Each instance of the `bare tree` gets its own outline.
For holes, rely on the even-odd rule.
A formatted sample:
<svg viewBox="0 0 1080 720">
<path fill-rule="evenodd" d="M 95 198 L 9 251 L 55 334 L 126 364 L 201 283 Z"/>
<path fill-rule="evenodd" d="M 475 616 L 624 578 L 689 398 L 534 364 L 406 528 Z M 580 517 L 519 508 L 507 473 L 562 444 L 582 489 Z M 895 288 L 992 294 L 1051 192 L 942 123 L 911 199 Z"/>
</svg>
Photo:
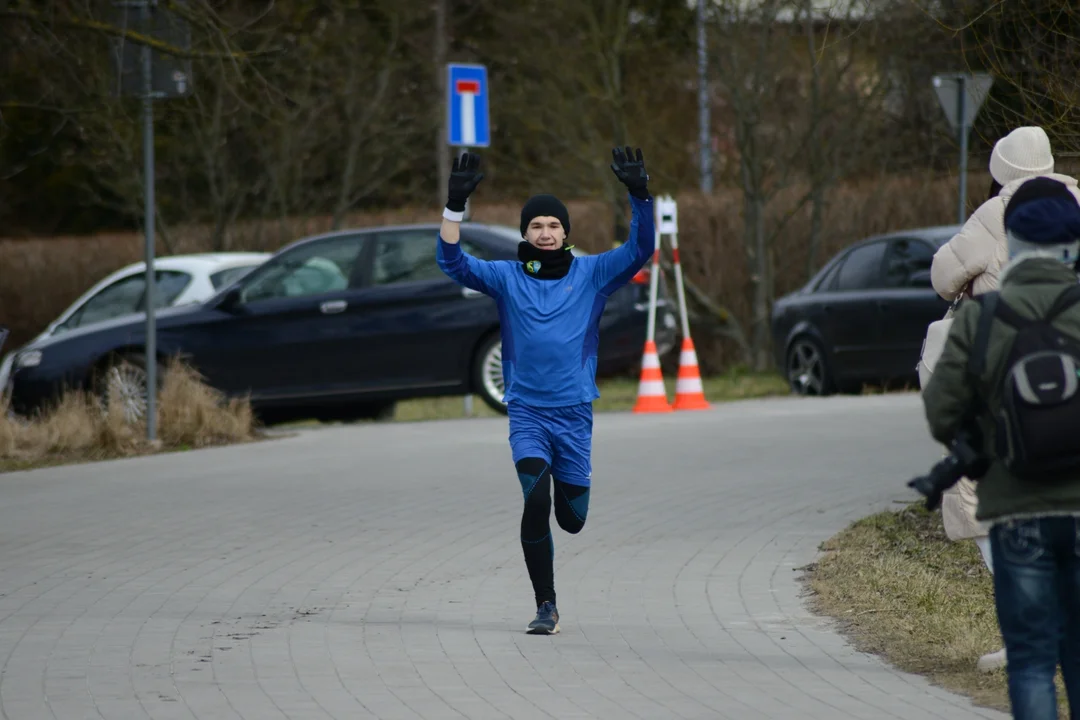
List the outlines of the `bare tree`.
<svg viewBox="0 0 1080 720">
<path fill-rule="evenodd" d="M 783 0 L 764 0 L 758 3 L 744 3 L 737 0 L 724 0 L 712 6 L 711 43 L 717 61 L 714 72 L 722 89 L 726 112 L 719 114 L 731 123 L 738 160 L 738 181 L 743 197 L 743 245 L 751 292 L 750 336 L 752 363 L 756 369 L 764 369 L 769 363 L 769 312 L 773 291 L 773 276 L 766 215 L 768 203 L 791 179 L 794 166 L 793 153 L 799 142 L 792 99 L 798 90 L 798 83 L 790 74 L 796 63 L 789 29 L 781 20 L 781 11 L 787 9 Z"/>
<path fill-rule="evenodd" d="M 664 103 L 672 91 L 672 79 L 680 75 L 669 70 L 686 61 L 678 56 L 687 28 L 692 27 L 692 15 L 683 1 L 641 3 L 634 0 L 600 0 L 584 3 L 573 0 L 529 0 L 494 4 L 496 36 L 484 51 L 484 59 L 506 71 L 507 79 L 499 84 L 495 110 L 500 114 L 500 143 L 489 151 L 496 163 L 505 157 L 524 173 L 524 192 L 544 191 L 602 199 L 611 209 L 614 241 L 624 240 L 628 231 L 626 198 L 609 169 L 612 147 L 630 144 L 644 147 L 655 187 L 682 170 L 685 151 L 677 133 L 661 130 L 664 119 L 681 120 L 678 103 Z M 685 27 L 666 37 L 658 19 L 669 13 L 685 19 Z M 681 101 L 693 103 L 693 95 L 676 85 Z"/>
<path fill-rule="evenodd" d="M 1056 155 L 1080 155 L 1080 120 L 1075 110 L 1080 104 L 1080 57 L 1076 51 L 1080 39 L 1080 6 L 1070 0 L 1039 0 L 1035 2 L 1007 2 L 989 3 L 972 0 L 953 0 L 941 8 L 925 8 L 949 32 L 961 38 L 969 69 L 993 73 L 996 85 L 983 113 L 991 117 L 997 129 L 1006 132 L 1019 125 L 1040 125 L 1053 137 Z"/>
<path fill-rule="evenodd" d="M 865 73 L 866 46 L 874 37 L 862 27 L 870 11 L 864 0 L 844 0 L 824 5 L 813 0 L 721 0 L 712 6 L 710 27 L 716 62 L 713 71 L 721 95 L 720 122 L 728 123 L 737 160 L 737 182 L 743 197 L 743 245 L 749 285 L 751 315 L 748 332 L 752 365 L 761 371 L 771 364 L 770 316 L 777 278 L 795 258 L 804 258 L 807 272 L 816 271 L 830 190 L 858 158 L 860 142 L 871 130 L 870 121 L 880 106 L 888 80 L 882 73 Z M 794 233 L 802 247 L 777 247 L 777 240 L 790 233 L 788 224 L 810 205 L 808 228 Z M 804 187 L 781 207 L 775 205 L 781 192 Z"/>
<path fill-rule="evenodd" d="M 174 144 L 169 154 L 170 166 L 178 168 L 174 195 L 179 201 L 176 213 L 189 222 L 206 216 L 212 223 L 210 239 L 211 247 L 218 252 L 232 250 L 229 229 L 266 186 L 266 173 L 257 173 L 251 178 L 252 161 L 257 157 L 249 131 L 256 120 L 249 99 L 243 97 L 244 86 L 229 82 L 229 73 L 217 62 L 211 62 L 198 69 L 200 81 L 189 101 L 175 104 L 169 114 L 176 127 L 175 135 L 183 140 Z M 186 190 L 190 183 L 204 188 L 197 198 L 192 198 Z"/>
<path fill-rule="evenodd" d="M 824 220 L 830 189 L 850 170 L 866 163 L 865 146 L 877 128 L 883 105 L 893 81 L 886 72 L 874 72 L 866 76 L 860 72 L 859 62 L 867 57 L 876 43 L 878 26 L 873 20 L 875 6 L 866 0 L 838 0 L 823 8 L 812 0 L 801 0 L 800 13 L 806 40 L 806 60 L 808 69 L 806 129 L 800 154 L 805 158 L 811 210 L 807 241 L 806 278 L 810 278 L 819 268 Z"/>
<path fill-rule="evenodd" d="M 208 78 L 219 81 L 254 58 L 277 51 L 274 42 L 259 48 L 243 49 L 242 33 L 204 0 L 162 1 L 157 7 L 184 19 L 192 29 L 190 47 L 182 47 L 146 33 L 137 23 L 126 24 L 111 4 L 65 0 L 8 0 L 0 3 L 0 44 L 16 50 L 24 67 L 34 70 L 8 85 L 0 113 L 33 111 L 44 121 L 65 132 L 64 142 L 81 146 L 80 162 L 89 172 L 77 181 L 71 182 L 87 205 L 108 209 L 134 220 L 142 217 L 142 153 L 138 105 L 135 100 L 118 96 L 118 72 L 109 59 L 116 49 L 109 44 L 117 40 L 134 47 L 147 46 L 159 53 L 196 60 L 214 61 L 223 71 Z M 160 179 L 183 175 L 183 168 L 170 164 L 176 154 L 165 152 L 156 157 Z M 170 203 L 170 193 L 164 192 L 156 213 L 159 235 L 167 251 L 171 251 L 170 234 L 161 209 Z M 17 163 L 0 171 L 9 178 L 23 169 L 26 163 Z M 184 112 L 183 101 L 168 101 Z M 7 127 L 0 121 L 0 134 Z"/>
<path fill-rule="evenodd" d="M 410 23 L 406 13 L 387 0 L 368 9 L 365 15 L 347 10 L 344 3 L 335 3 L 331 14 L 319 31 L 326 33 L 321 39 L 318 60 L 322 69 L 320 91 L 333 98 L 334 122 L 324 151 L 336 156 L 336 183 L 332 190 L 333 228 L 340 228 L 347 212 L 359 203 L 398 178 L 420 153 L 408 140 L 417 129 L 394 121 L 395 108 L 401 109 L 400 95 L 407 58 L 403 57 L 402 25 Z M 357 43 L 365 48 L 367 61 L 362 64 L 352 60 Z"/>
</svg>

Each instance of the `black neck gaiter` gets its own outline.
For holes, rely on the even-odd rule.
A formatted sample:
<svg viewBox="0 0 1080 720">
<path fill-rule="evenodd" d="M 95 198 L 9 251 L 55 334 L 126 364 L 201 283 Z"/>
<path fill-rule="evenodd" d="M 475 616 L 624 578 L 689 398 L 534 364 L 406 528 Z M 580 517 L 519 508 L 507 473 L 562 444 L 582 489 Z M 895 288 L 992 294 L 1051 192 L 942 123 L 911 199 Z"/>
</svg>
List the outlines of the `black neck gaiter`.
<svg viewBox="0 0 1080 720">
<path fill-rule="evenodd" d="M 558 279 L 566 276 L 569 270 L 574 257 L 571 250 L 572 245 L 553 250 L 540 249 L 523 240 L 519 245 L 518 252 L 518 259 L 522 262 L 524 272 L 528 275 L 542 279 Z"/>
</svg>

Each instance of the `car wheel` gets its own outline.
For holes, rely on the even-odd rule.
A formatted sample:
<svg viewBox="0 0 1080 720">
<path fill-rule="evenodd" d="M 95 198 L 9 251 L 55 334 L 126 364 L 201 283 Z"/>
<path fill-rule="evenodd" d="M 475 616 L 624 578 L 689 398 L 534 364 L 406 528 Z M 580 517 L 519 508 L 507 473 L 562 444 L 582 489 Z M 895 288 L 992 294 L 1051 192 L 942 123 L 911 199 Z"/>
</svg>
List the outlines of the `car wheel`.
<svg viewBox="0 0 1080 720">
<path fill-rule="evenodd" d="M 105 412 L 115 406 L 120 408 L 124 421 L 129 424 L 144 422 L 146 417 L 148 376 L 145 355 L 141 353 L 130 353 L 115 358 L 106 363 L 97 378 L 95 391 Z M 159 392 L 162 384 L 162 373 L 159 365 L 157 373 L 156 382 Z"/>
<path fill-rule="evenodd" d="M 819 342 L 806 335 L 795 338 L 787 352 L 786 374 L 790 387 L 795 394 L 806 396 L 822 396 L 834 394 L 836 387 L 828 367 L 825 354 Z"/>
<path fill-rule="evenodd" d="M 493 333 L 484 338 L 475 355 L 473 370 L 473 386 L 486 404 L 496 411 L 502 414 L 507 414 L 507 409 L 503 399 L 505 391 L 505 385 L 502 367 L 502 347 L 501 336 L 497 333 Z"/>
</svg>

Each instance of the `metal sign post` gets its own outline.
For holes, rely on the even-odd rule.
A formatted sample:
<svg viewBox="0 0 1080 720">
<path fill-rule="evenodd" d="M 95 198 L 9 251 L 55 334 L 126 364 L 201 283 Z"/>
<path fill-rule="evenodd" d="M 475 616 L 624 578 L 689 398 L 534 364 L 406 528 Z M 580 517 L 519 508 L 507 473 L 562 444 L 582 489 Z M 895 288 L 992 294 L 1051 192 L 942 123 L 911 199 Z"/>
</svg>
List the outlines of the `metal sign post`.
<svg viewBox="0 0 1080 720">
<path fill-rule="evenodd" d="M 958 221 L 962 225 L 966 218 L 968 147 L 969 134 L 974 121 L 993 84 L 993 77 L 984 73 L 971 74 L 961 73 L 938 74 L 933 77 L 933 86 L 942 108 L 952 128 L 957 132 L 960 147 L 959 178 Z"/>
<path fill-rule="evenodd" d="M 144 45 L 142 49 L 143 93 L 144 194 L 145 278 L 146 327 L 145 332 L 146 404 L 147 437 L 152 443 L 156 438 L 157 355 L 156 342 L 156 279 L 153 261 L 155 252 L 155 177 L 152 70 L 151 48 Z M 149 28 L 150 8 L 147 2 L 141 7 L 141 15 L 145 26 Z"/>
<path fill-rule="evenodd" d="M 490 147 L 490 120 L 487 70 L 484 65 L 451 63 L 447 65 L 448 76 L 446 101 L 447 121 L 447 144 L 463 153 L 474 147 Z M 466 416 L 473 416 L 473 396 L 470 392 L 464 396 L 464 412 Z M 471 201 L 467 200 L 464 217 L 466 221 L 471 218 Z"/>
<path fill-rule="evenodd" d="M 154 265 L 156 212 L 153 102 L 155 98 L 186 97 L 191 91 L 191 62 L 165 55 L 145 45 L 140 46 L 137 70 L 132 45 L 122 36 L 113 41 L 112 59 L 118 71 L 117 93 L 139 97 L 142 101 L 144 170 L 145 301 L 146 313 L 145 334 L 147 439 L 154 443 L 157 432 L 157 409 L 156 277 Z M 115 21 L 118 26 L 146 34 L 183 49 L 190 48 L 190 29 L 185 21 L 158 7 L 157 0 L 131 0 L 113 3 L 120 11 Z M 138 9 L 138 17 L 129 16 L 128 9 Z M 155 68 L 162 72 L 155 76 Z"/>
<path fill-rule="evenodd" d="M 708 56 L 707 52 L 705 0 L 697 0 L 697 30 L 698 76 L 699 132 L 699 143 L 700 185 L 702 192 L 710 194 L 713 190 L 713 180 L 711 156 L 710 131 L 711 126 L 708 83 Z"/>
</svg>

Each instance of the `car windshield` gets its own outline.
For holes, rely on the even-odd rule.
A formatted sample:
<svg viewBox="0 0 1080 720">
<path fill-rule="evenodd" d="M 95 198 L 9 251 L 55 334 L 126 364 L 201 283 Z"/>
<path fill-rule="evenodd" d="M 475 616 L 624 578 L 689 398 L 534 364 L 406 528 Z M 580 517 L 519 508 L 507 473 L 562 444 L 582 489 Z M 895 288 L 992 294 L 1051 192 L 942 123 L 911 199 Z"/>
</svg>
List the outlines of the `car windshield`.
<svg viewBox="0 0 1080 720">
<path fill-rule="evenodd" d="M 230 285 L 246 275 L 259 265 L 257 264 L 246 265 L 229 268 L 219 271 L 210 275 L 210 280 L 214 289 L 218 290 L 225 286 Z"/>
</svg>

